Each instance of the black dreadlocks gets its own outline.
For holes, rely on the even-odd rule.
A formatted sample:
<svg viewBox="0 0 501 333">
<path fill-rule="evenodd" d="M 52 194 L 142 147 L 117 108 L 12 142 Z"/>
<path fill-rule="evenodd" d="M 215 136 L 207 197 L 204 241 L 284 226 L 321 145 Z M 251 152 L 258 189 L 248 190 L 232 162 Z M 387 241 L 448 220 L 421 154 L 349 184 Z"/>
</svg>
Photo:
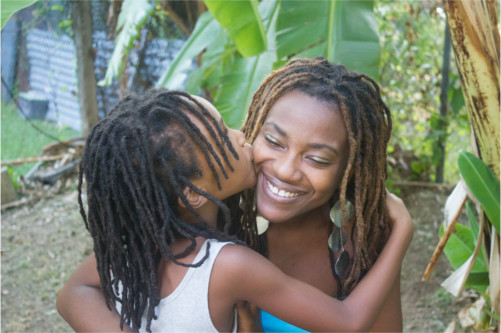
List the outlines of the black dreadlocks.
<svg viewBox="0 0 501 333">
<path fill-rule="evenodd" d="M 121 329 L 125 323 L 136 330 L 140 328 L 142 315 L 146 312 L 146 328 L 149 332 L 151 321 L 155 318 L 154 309 L 160 300 L 157 268 L 161 258 L 185 266 L 200 266 L 208 255 L 198 262 L 190 265 L 179 262 L 196 248 L 195 236 L 223 240 L 237 240 L 224 233 L 209 227 L 189 203 L 182 191 L 186 186 L 218 204 L 226 229 L 231 223 L 229 210 L 221 201 L 195 187 L 190 180 L 203 176 L 196 153 L 201 151 L 220 189 L 219 169 L 222 175 L 227 178 L 226 166 L 232 172 L 226 149 L 237 159 L 239 158 L 227 135 L 212 115 L 193 97 L 183 92 L 152 89 L 142 97 L 132 94 L 126 97 L 117 104 L 107 117 L 93 127 L 88 137 L 80 166 L 79 183 L 78 187 L 80 211 L 86 226 L 93 239 L 98 271 L 104 296 L 110 309 L 120 302 Z M 178 197 L 200 223 L 190 224 L 178 217 Z M 188 238 L 192 242 L 182 253 L 174 254 L 169 245 L 179 238 Z M 212 145 L 187 115 L 192 115 L 202 122 L 216 144 Z M 84 177 L 87 185 L 87 214 L 84 208 L 82 190 Z"/>
</svg>

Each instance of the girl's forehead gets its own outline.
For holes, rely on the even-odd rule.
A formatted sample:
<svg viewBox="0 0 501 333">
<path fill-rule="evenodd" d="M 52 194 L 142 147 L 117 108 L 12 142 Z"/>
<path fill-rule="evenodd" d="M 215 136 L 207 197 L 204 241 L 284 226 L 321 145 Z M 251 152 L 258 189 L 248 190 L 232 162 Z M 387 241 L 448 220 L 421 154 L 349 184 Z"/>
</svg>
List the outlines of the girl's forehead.
<svg viewBox="0 0 501 333">
<path fill-rule="evenodd" d="M 216 120 L 218 120 L 222 117 L 221 116 L 215 107 L 208 101 L 200 96 L 192 95 L 192 97 L 200 103 Z"/>
</svg>

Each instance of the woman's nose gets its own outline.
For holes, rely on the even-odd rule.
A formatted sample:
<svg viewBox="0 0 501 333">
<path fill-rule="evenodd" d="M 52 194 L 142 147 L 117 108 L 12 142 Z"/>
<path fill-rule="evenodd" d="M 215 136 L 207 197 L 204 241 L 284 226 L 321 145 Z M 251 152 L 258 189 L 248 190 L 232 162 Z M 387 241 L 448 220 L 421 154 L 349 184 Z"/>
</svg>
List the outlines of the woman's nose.
<svg viewBox="0 0 501 333">
<path fill-rule="evenodd" d="M 301 172 L 298 158 L 292 154 L 282 153 L 281 156 L 276 159 L 275 164 L 275 173 L 277 178 L 284 182 L 292 184 L 301 180 Z"/>
</svg>

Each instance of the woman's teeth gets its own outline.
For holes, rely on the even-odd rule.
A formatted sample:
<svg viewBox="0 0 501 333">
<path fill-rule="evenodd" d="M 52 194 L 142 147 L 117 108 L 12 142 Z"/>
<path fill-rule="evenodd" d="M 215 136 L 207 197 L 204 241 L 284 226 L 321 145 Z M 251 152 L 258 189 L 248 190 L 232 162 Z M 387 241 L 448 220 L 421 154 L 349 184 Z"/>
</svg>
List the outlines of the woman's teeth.
<svg viewBox="0 0 501 333">
<path fill-rule="evenodd" d="M 292 198 L 297 196 L 301 193 L 292 193 L 281 189 L 281 190 L 274 186 L 268 181 L 266 181 L 267 184 L 270 190 L 276 195 L 286 198 Z"/>
</svg>

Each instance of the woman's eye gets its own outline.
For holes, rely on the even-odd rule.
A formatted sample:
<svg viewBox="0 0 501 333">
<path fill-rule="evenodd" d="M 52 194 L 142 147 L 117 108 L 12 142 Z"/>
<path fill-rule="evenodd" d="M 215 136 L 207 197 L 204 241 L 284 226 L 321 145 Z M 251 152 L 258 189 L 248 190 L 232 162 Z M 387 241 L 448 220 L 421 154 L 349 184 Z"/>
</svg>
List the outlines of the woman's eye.
<svg viewBox="0 0 501 333">
<path fill-rule="evenodd" d="M 309 160 L 316 164 L 320 166 L 327 166 L 331 164 L 331 162 L 327 161 L 326 160 L 313 157 L 310 157 Z"/>
<path fill-rule="evenodd" d="M 267 143 L 271 145 L 272 146 L 277 147 L 281 147 L 280 143 L 274 138 L 268 135 L 265 135 L 264 137 Z"/>
</svg>

